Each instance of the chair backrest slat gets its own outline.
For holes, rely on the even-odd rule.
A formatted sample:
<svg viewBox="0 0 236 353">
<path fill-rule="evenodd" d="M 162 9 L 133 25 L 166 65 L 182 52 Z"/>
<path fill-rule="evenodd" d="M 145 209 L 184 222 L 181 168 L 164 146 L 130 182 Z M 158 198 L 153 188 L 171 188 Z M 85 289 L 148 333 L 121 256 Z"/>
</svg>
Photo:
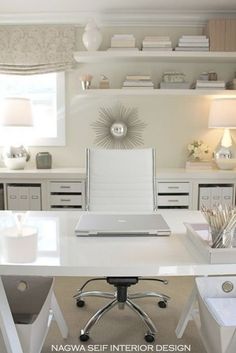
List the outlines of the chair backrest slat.
<svg viewBox="0 0 236 353">
<path fill-rule="evenodd" d="M 113 150 L 88 149 L 86 161 L 87 167 L 87 209 L 94 211 L 145 211 L 149 212 L 155 210 L 155 153 L 154 149 L 146 148 L 147 149 Z"/>
</svg>

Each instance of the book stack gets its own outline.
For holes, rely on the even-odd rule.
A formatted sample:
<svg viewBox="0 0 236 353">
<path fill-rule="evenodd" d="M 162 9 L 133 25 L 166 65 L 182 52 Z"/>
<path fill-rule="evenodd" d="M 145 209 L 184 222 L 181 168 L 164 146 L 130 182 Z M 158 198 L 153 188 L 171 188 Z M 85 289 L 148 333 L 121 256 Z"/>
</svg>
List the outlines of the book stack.
<svg viewBox="0 0 236 353">
<path fill-rule="evenodd" d="M 178 45 L 175 49 L 175 51 L 209 51 L 209 39 L 204 35 L 192 35 L 194 36 L 183 35 L 179 40 Z"/>
<path fill-rule="evenodd" d="M 197 80 L 196 83 L 195 88 L 198 89 L 221 89 L 221 90 L 226 88 L 226 84 L 225 81 L 215 80 L 217 81 L 207 80 Z"/>
<path fill-rule="evenodd" d="M 131 34 L 114 34 L 111 39 L 111 48 L 107 49 L 110 50 L 137 50 L 139 49 L 135 47 L 135 37 Z"/>
<path fill-rule="evenodd" d="M 213 167 L 212 162 L 210 161 L 187 161 L 186 164 L 186 169 L 201 170 L 212 169 Z"/>
<path fill-rule="evenodd" d="M 145 51 L 172 51 L 172 44 L 169 36 L 146 36 L 143 41 L 142 44 L 142 50 Z"/>
<path fill-rule="evenodd" d="M 122 88 L 125 89 L 153 89 L 154 87 L 154 85 L 152 81 L 151 82 L 151 77 L 148 75 L 127 75 Z"/>
</svg>

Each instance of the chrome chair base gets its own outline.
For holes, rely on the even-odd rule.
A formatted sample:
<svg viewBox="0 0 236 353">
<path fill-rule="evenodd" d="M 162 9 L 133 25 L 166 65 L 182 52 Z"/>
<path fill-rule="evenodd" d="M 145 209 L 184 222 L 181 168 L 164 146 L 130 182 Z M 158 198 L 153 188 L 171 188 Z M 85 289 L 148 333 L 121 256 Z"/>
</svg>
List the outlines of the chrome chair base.
<svg viewBox="0 0 236 353">
<path fill-rule="evenodd" d="M 85 283 L 74 297 L 79 307 L 83 307 L 85 303 L 83 299 L 86 297 L 97 297 L 111 299 L 111 301 L 104 306 L 95 313 L 90 319 L 85 326 L 80 332 L 79 340 L 83 341 L 87 341 L 89 338 L 90 332 L 94 325 L 99 321 L 101 317 L 113 308 L 113 307 L 118 306 L 119 309 L 123 309 L 126 305 L 139 316 L 147 328 L 147 331 L 144 337 L 147 342 L 152 342 L 154 341 L 157 330 L 154 324 L 147 314 L 136 304 L 133 301 L 133 299 L 152 297 L 159 299 L 158 305 L 162 308 L 166 307 L 170 297 L 164 294 L 148 291 L 130 294 L 127 293 L 127 286 L 125 292 L 125 298 L 120 300 L 118 290 L 114 292 L 96 291 L 82 291 L 89 282 L 94 281 L 91 279 Z M 169 282 L 156 279 L 150 279 L 163 282 L 165 285 Z M 94 280 L 107 280 L 107 278 L 98 278 Z"/>
<path fill-rule="evenodd" d="M 131 300 L 127 299 L 125 303 L 121 303 L 116 299 L 114 299 L 97 311 L 90 319 L 85 326 L 80 332 L 80 336 L 79 337 L 81 341 L 87 341 L 89 338 L 90 332 L 94 325 L 99 321 L 101 317 L 117 305 L 119 309 L 123 309 L 125 305 L 126 305 L 139 316 L 147 328 L 147 331 L 144 337 L 147 342 L 153 342 L 155 338 L 155 334 L 157 333 L 157 330 L 154 324 L 147 314 L 136 304 Z"/>
</svg>

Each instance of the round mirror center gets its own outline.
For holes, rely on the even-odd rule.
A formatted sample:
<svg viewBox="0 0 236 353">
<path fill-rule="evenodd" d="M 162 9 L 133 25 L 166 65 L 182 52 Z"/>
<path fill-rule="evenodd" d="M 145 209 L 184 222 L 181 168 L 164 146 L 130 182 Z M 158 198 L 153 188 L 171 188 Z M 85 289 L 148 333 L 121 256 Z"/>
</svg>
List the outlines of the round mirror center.
<svg viewBox="0 0 236 353">
<path fill-rule="evenodd" d="M 116 138 L 124 138 L 122 137 L 126 136 L 127 132 L 127 127 L 124 123 L 118 122 L 114 122 L 116 123 L 113 123 L 110 129 L 112 135 Z"/>
</svg>

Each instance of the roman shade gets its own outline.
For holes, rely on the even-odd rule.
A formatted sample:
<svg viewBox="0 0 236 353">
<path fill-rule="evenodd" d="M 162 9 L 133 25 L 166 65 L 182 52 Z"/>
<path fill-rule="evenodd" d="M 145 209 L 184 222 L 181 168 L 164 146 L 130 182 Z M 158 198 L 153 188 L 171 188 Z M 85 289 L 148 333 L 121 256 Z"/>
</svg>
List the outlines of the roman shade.
<svg viewBox="0 0 236 353">
<path fill-rule="evenodd" d="M 60 71 L 64 71 L 73 67 L 74 60 L 73 57 L 73 53 L 75 49 L 76 35 L 76 31 L 75 26 L 71 25 L 0 25 L 0 73 L 5 74 L 21 74 L 19 75 L 29 74 L 46 73 Z"/>
</svg>

